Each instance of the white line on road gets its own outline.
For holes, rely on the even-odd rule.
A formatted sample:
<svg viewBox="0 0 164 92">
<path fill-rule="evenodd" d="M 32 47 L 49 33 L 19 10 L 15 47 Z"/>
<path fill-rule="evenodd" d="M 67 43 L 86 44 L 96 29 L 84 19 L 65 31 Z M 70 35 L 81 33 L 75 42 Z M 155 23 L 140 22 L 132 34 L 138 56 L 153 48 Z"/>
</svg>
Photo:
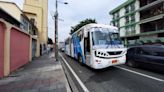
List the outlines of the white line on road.
<svg viewBox="0 0 164 92">
<path fill-rule="evenodd" d="M 164 80 L 159 78 L 154 77 L 149 75 L 144 74 L 131 70 L 129 70 L 129 69 L 118 66 L 115 66 L 115 67 L 126 71 L 140 75 L 148 78 L 156 80 L 162 82 L 164 82 Z"/>
<path fill-rule="evenodd" d="M 89 90 L 87 88 L 80 79 L 74 71 L 70 66 L 65 59 L 61 54 L 60 52 L 59 56 L 60 55 L 65 63 L 72 73 L 82 88 L 84 92 L 89 92 Z"/>
</svg>

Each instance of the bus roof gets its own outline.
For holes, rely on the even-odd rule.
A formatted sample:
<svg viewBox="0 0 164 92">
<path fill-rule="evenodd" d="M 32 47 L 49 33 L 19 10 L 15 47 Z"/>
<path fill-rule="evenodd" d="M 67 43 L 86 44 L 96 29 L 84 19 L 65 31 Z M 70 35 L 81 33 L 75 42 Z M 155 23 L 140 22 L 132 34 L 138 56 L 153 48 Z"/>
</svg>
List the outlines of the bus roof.
<svg viewBox="0 0 164 92">
<path fill-rule="evenodd" d="M 118 28 L 114 26 L 109 25 L 101 24 L 89 23 L 91 24 L 88 24 L 82 27 L 72 34 L 72 35 L 76 33 L 82 29 L 83 28 L 88 28 L 99 27 L 112 29 L 118 30 Z"/>
<path fill-rule="evenodd" d="M 117 29 L 119 28 L 109 25 L 102 24 L 98 24 L 90 23 L 92 24 L 88 24 L 83 27 L 100 27 L 113 29 Z"/>
</svg>

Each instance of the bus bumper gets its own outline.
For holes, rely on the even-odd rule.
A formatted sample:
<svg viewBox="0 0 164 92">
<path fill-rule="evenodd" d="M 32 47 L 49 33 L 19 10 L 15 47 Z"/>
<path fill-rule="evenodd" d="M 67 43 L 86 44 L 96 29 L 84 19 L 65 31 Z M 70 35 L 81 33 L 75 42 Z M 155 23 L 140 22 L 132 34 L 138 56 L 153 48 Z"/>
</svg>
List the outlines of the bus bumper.
<svg viewBox="0 0 164 92">
<path fill-rule="evenodd" d="M 108 59 L 103 58 L 95 57 L 93 62 L 95 63 L 93 65 L 92 68 L 97 69 L 99 69 L 106 68 L 106 67 L 118 65 L 125 64 L 126 60 L 126 56 L 125 55 L 120 57 Z"/>
</svg>

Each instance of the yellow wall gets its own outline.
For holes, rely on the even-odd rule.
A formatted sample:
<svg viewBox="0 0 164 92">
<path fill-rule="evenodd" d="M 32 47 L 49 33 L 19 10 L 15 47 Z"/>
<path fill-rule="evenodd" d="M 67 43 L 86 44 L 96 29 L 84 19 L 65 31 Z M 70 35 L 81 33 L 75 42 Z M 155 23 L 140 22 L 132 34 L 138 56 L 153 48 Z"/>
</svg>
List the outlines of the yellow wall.
<svg viewBox="0 0 164 92">
<path fill-rule="evenodd" d="M 22 12 L 16 5 L 12 3 L 8 3 L 0 2 L 0 7 L 8 13 L 13 17 L 19 21 L 21 21 L 21 16 Z"/>
<path fill-rule="evenodd" d="M 48 27 L 47 23 L 48 15 L 48 0 L 25 0 L 23 10 L 25 12 L 28 12 L 28 14 L 26 13 L 26 15 L 30 18 L 36 17 L 35 18 L 37 23 L 36 24 L 38 29 L 39 35 L 39 40 L 41 44 L 44 43 L 42 44 L 47 44 L 48 32 L 48 28 L 46 27 Z M 30 14 L 30 13 L 34 13 L 35 14 Z M 35 16 L 33 15 L 36 14 Z"/>
</svg>

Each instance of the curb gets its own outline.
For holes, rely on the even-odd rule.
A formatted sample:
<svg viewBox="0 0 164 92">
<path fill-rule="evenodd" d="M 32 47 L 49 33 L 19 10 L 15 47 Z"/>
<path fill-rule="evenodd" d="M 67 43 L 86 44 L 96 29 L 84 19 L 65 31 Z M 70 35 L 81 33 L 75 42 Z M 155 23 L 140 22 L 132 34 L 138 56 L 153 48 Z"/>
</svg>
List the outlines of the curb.
<svg viewBox="0 0 164 92">
<path fill-rule="evenodd" d="M 72 92 L 69 84 L 68 79 L 66 75 L 62 65 L 61 66 L 61 61 L 59 61 L 60 65 L 65 77 L 66 84 L 66 88 L 67 92 Z"/>
</svg>

